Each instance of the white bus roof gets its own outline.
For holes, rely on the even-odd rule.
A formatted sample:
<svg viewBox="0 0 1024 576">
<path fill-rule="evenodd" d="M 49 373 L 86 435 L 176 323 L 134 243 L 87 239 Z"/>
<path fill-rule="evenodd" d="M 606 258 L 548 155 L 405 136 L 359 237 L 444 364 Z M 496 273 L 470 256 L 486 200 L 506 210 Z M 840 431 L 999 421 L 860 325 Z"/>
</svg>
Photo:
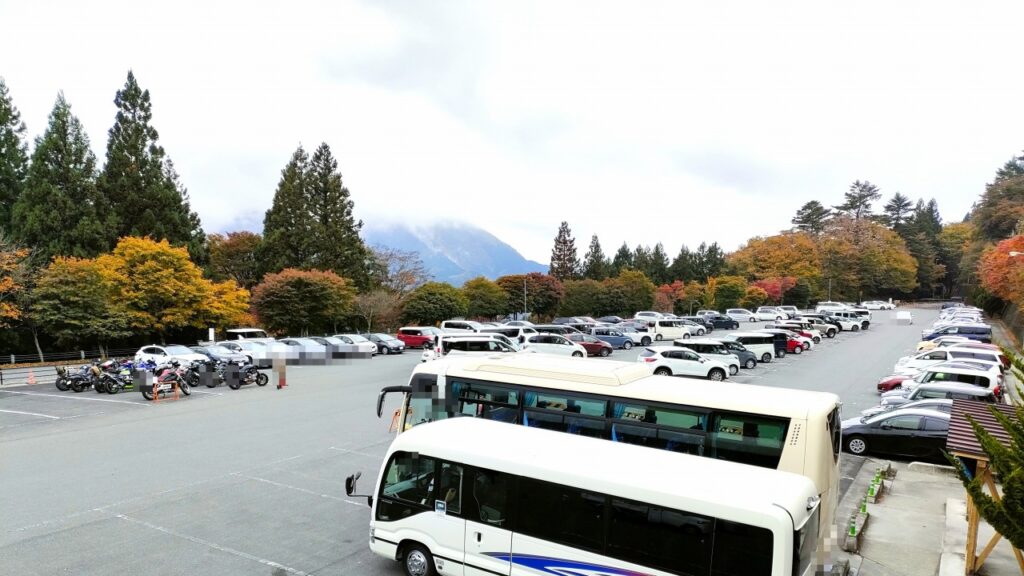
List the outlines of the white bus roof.
<svg viewBox="0 0 1024 576">
<path fill-rule="evenodd" d="M 704 514 L 721 516 L 723 510 L 732 511 L 728 516 L 771 515 L 773 506 L 781 506 L 793 516 L 799 527 L 808 515 L 808 499 L 818 495 L 814 485 L 806 476 L 725 461 L 538 429 L 465 417 L 441 420 L 418 426 L 397 437 L 389 451 L 419 452 L 430 456 L 494 470 L 563 484 Z"/>
<path fill-rule="evenodd" d="M 449 358 L 443 360 L 417 365 L 412 374 L 443 374 L 446 378 L 459 377 L 550 389 L 565 389 L 574 392 L 613 396 L 658 402 L 803 419 L 813 412 L 829 412 L 839 404 L 839 397 L 832 393 L 721 382 L 705 382 L 693 379 L 653 375 L 648 364 L 524 354 Z"/>
</svg>

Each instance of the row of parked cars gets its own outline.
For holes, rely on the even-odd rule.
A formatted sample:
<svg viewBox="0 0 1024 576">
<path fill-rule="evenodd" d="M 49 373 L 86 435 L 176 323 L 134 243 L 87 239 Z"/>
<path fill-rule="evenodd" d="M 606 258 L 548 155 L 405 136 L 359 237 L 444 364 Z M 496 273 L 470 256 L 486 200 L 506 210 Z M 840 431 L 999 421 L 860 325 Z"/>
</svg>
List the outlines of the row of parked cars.
<svg viewBox="0 0 1024 576">
<path fill-rule="evenodd" d="M 958 303 L 947 303 L 932 326 L 922 331 L 922 338 L 914 353 L 900 358 L 893 368 L 893 373 L 881 378 L 875 386 L 881 397 L 879 405 L 863 411 L 859 417 L 842 422 L 843 443 L 848 451 L 855 454 L 874 453 L 944 461 L 943 454 L 954 400 L 968 400 L 992 403 L 1003 402 L 1004 374 L 1010 367 L 1010 361 L 999 347 L 991 343 L 991 326 L 985 322 L 981 310 Z"/>
</svg>

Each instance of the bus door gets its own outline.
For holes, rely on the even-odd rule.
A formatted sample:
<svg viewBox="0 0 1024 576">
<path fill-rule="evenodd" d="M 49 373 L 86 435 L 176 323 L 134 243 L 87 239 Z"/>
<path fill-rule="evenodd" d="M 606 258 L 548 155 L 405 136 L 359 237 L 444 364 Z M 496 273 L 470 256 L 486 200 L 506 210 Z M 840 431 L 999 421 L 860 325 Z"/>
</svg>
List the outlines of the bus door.
<svg viewBox="0 0 1024 576">
<path fill-rule="evenodd" d="M 466 495 L 463 500 L 464 516 L 466 520 L 465 535 L 465 576 L 492 576 L 496 574 L 510 574 L 510 565 L 512 537 L 509 516 L 509 505 L 512 487 L 510 475 L 487 470 L 473 469 L 470 479 L 471 483 L 466 483 Z"/>
</svg>

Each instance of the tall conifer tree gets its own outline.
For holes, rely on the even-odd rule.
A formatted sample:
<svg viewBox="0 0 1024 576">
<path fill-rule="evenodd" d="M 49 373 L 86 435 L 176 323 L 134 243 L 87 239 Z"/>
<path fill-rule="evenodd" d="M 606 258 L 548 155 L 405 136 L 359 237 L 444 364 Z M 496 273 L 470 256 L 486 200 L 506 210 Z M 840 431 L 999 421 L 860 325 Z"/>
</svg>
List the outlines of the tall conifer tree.
<svg viewBox="0 0 1024 576">
<path fill-rule="evenodd" d="M 20 113 L 14 105 L 4 80 L 0 76 L 0 232 L 10 231 L 12 207 L 21 193 L 28 167 L 27 143 L 25 141 L 25 126 L 20 117 Z"/>
<path fill-rule="evenodd" d="M 609 263 L 602 249 L 597 235 L 595 233 L 592 237 L 588 250 L 584 258 L 582 274 L 584 278 L 598 280 L 604 280 L 608 275 Z"/>
<path fill-rule="evenodd" d="M 39 267 L 47 264 L 53 256 L 93 257 L 112 248 L 110 237 L 102 219 L 100 210 L 103 204 L 96 186 L 96 159 L 90 147 L 89 140 L 80 121 L 71 112 L 70 106 L 60 93 L 50 114 L 48 128 L 36 141 L 31 164 L 23 191 L 14 206 L 12 227 L 16 240 L 33 248 L 32 264 Z"/>
<path fill-rule="evenodd" d="M 626 242 L 624 242 L 617 251 L 612 260 L 610 274 L 613 277 L 617 277 L 623 269 L 632 268 L 634 264 L 633 261 L 633 253 L 628 246 Z"/>
<path fill-rule="evenodd" d="M 312 246 L 313 222 L 307 206 L 306 190 L 309 167 L 309 158 L 303 147 L 299 146 L 283 170 L 273 200 L 271 208 L 266 212 L 264 220 L 264 240 L 260 250 L 260 260 L 263 274 L 278 272 L 286 268 L 306 268 L 312 261 L 314 250 Z"/>
<path fill-rule="evenodd" d="M 580 265 L 577 255 L 574 238 L 567 222 L 563 221 L 560 226 L 554 242 L 551 258 L 549 274 L 562 281 L 569 280 L 576 278 Z"/>
<path fill-rule="evenodd" d="M 359 234 L 363 221 L 356 221 L 353 214 L 353 202 L 350 197 L 350 192 L 343 185 L 337 162 L 326 143 L 322 143 L 314 153 L 310 161 L 307 182 L 308 209 L 312 220 L 313 260 L 308 264 L 313 268 L 332 271 L 351 280 L 360 288 L 366 288 L 369 282 L 368 267 L 370 253 Z"/>
<path fill-rule="evenodd" d="M 186 191 L 178 181 L 176 173 L 163 148 L 158 144 L 159 134 L 152 125 L 152 108 L 149 91 L 141 89 L 130 70 L 124 88 L 118 91 L 114 101 L 118 109 L 115 122 L 109 133 L 106 156 L 106 164 L 99 180 L 99 188 L 109 203 L 110 228 L 114 240 L 121 236 L 149 236 L 156 240 L 166 239 L 173 244 L 188 246 L 194 259 L 201 259 L 204 237 L 197 215 L 191 211 Z"/>
</svg>

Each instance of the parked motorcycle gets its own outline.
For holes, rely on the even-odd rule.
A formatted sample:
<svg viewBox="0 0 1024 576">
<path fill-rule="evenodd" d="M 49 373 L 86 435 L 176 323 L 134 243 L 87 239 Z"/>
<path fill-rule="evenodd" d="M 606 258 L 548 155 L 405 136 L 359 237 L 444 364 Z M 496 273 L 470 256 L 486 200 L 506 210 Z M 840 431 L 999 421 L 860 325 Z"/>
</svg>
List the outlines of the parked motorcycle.
<svg viewBox="0 0 1024 576">
<path fill-rule="evenodd" d="M 126 360 L 121 362 L 115 361 L 104 367 L 104 371 L 101 375 L 101 384 L 105 391 L 110 394 L 116 394 L 122 391 L 135 389 L 135 373 L 136 367 L 135 363 L 130 360 Z"/>
<path fill-rule="evenodd" d="M 189 367 L 182 366 L 178 361 L 172 361 L 168 364 L 162 365 L 156 368 L 156 377 L 152 386 L 143 386 L 141 390 L 143 397 L 147 400 L 153 400 L 159 394 L 168 394 L 173 392 L 175 386 L 186 396 L 191 395 L 191 387 L 188 382 L 186 376 Z"/>
<path fill-rule="evenodd" d="M 72 391 L 79 393 L 91 387 L 95 388 L 100 380 L 101 369 L 95 360 L 92 364 L 84 365 L 77 375 L 71 375 L 69 385 Z M 98 392 L 102 392 L 102 389 L 97 389 Z"/>
<path fill-rule="evenodd" d="M 269 381 L 269 377 L 265 373 L 261 372 L 252 364 L 245 364 L 240 366 L 235 371 L 230 367 L 226 370 L 225 379 L 231 389 L 235 390 L 239 389 L 242 385 L 255 384 L 261 387 L 266 385 Z"/>
</svg>

